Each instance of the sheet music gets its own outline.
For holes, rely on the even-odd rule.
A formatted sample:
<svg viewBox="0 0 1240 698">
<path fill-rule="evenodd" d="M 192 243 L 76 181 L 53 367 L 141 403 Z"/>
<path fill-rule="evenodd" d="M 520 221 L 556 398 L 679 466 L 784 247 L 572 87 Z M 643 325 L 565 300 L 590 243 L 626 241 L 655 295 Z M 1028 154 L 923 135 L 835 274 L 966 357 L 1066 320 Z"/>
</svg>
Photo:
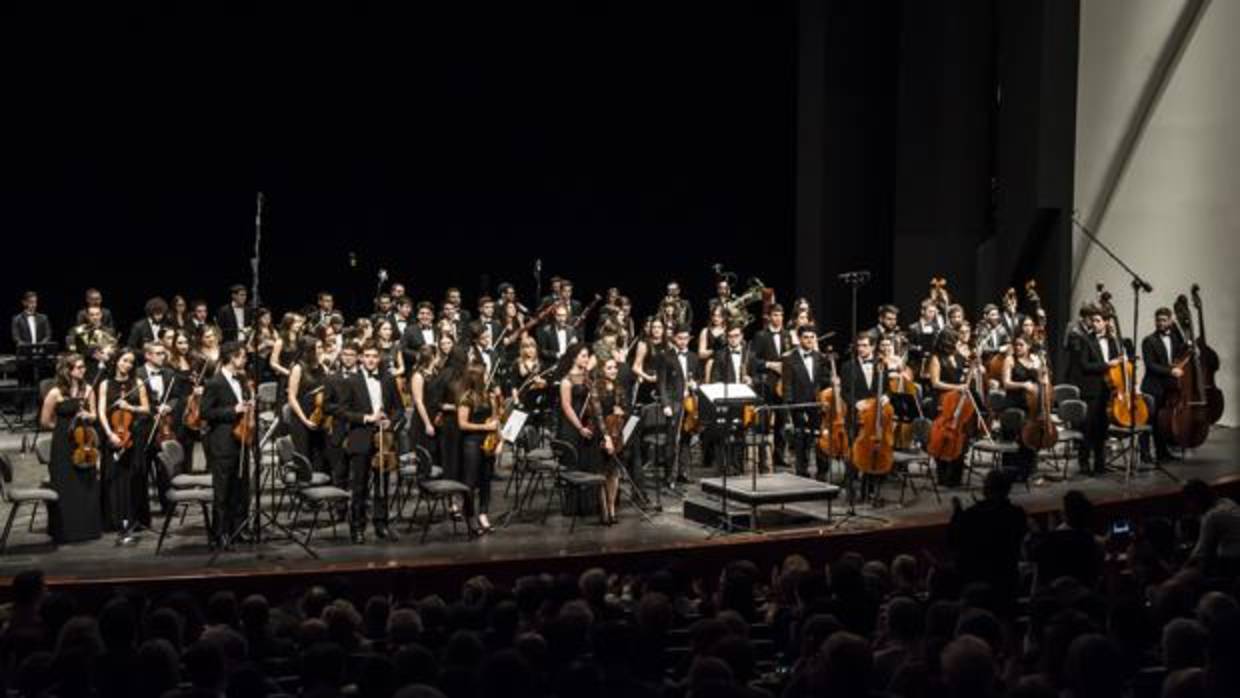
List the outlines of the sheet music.
<svg viewBox="0 0 1240 698">
<path fill-rule="evenodd" d="M 503 426 L 501 430 L 501 436 L 502 440 L 509 443 L 513 443 L 519 435 L 529 417 L 529 413 L 518 409 L 513 409 L 508 419 Z"/>
<path fill-rule="evenodd" d="M 741 383 L 711 383 L 698 386 L 702 393 L 707 399 L 713 402 L 723 399 L 734 400 L 755 400 L 759 399 L 749 385 Z"/>
</svg>

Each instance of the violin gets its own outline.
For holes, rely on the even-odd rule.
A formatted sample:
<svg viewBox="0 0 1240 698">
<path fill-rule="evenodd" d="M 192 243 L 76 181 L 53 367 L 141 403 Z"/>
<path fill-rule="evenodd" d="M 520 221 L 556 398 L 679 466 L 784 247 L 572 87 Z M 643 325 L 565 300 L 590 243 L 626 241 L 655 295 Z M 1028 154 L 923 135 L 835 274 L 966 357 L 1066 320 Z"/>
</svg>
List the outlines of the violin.
<svg viewBox="0 0 1240 698">
<path fill-rule="evenodd" d="M 838 375 L 836 371 L 836 354 L 828 347 L 827 356 L 833 381 L 832 387 L 826 388 L 818 393 L 818 401 L 822 406 L 822 413 L 819 436 L 816 445 L 819 453 L 825 457 L 841 459 L 847 456 L 849 449 L 848 435 L 845 423 L 846 408 L 838 384 Z"/>
<path fill-rule="evenodd" d="M 232 429 L 232 435 L 242 446 L 247 446 L 252 443 L 257 427 L 257 413 L 256 406 L 252 399 Z M 253 380 L 247 379 L 245 385 L 252 396 L 255 389 Z"/>
<path fill-rule="evenodd" d="M 395 446 L 395 441 L 393 432 L 385 426 L 385 421 L 379 421 L 379 427 L 373 436 L 375 452 L 371 460 L 371 468 L 381 473 L 388 473 L 397 469 L 399 461 Z"/>
<path fill-rule="evenodd" d="M 72 464 L 78 467 L 98 467 L 100 458 L 98 433 L 93 424 L 88 423 L 84 418 L 84 412 L 74 417 L 71 434 L 74 445 L 74 449 L 72 453 Z"/>
<path fill-rule="evenodd" d="M 133 436 L 132 429 L 135 418 L 134 413 L 127 409 L 117 409 L 116 405 L 134 395 L 140 390 L 141 383 L 135 382 L 135 386 L 125 393 L 114 402 L 108 416 L 108 420 L 112 433 L 121 443 L 114 449 L 117 454 L 133 446 Z"/>
<path fill-rule="evenodd" d="M 1107 381 L 1111 388 L 1111 397 L 1108 406 L 1108 414 L 1112 423 L 1125 428 L 1145 426 L 1149 419 L 1148 406 L 1135 385 L 1135 371 L 1133 362 L 1128 355 L 1126 344 L 1120 331 L 1119 320 L 1111 301 L 1111 295 L 1102 284 L 1098 284 L 1099 298 L 1099 305 L 1108 317 L 1114 321 L 1116 343 L 1120 351 L 1120 361 L 1107 369 Z"/>
<path fill-rule="evenodd" d="M 206 426 L 201 414 L 201 395 L 196 391 L 192 391 L 186 402 L 185 411 L 182 420 L 185 427 L 193 431 L 200 431 Z M 199 387 L 207 369 L 209 362 L 203 358 L 201 367 L 191 380 L 193 388 Z"/>
<path fill-rule="evenodd" d="M 686 434 L 691 434 L 699 430 L 700 426 L 700 416 L 698 408 L 698 401 L 696 396 L 691 393 L 683 399 L 683 414 L 681 428 L 682 432 Z"/>
<path fill-rule="evenodd" d="M 326 393 L 324 386 L 319 386 L 312 390 L 310 394 L 312 397 L 312 408 L 306 419 L 316 427 L 322 429 L 327 419 L 325 407 Z"/>
<path fill-rule="evenodd" d="M 507 418 L 506 412 L 511 410 L 511 404 L 507 411 L 504 406 L 500 405 L 494 395 L 491 395 L 490 400 L 491 400 L 493 413 L 499 417 L 499 423 L 501 426 L 487 433 L 481 446 L 482 454 L 489 456 L 494 456 L 499 450 L 502 440 L 500 431 Z"/>
</svg>

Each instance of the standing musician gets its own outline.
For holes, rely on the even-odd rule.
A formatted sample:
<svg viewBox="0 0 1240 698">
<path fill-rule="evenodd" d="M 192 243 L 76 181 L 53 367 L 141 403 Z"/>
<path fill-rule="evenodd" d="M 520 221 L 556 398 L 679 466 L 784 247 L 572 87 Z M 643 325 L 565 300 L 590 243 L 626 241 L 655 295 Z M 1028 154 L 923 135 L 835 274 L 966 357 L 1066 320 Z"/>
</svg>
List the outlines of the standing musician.
<svg viewBox="0 0 1240 698">
<path fill-rule="evenodd" d="M 572 445 L 575 452 L 576 462 L 571 465 L 575 469 L 588 472 L 599 472 L 602 458 L 603 441 L 606 437 L 598 404 L 593 393 L 595 386 L 591 385 L 591 375 L 595 366 L 595 358 L 587 344 L 575 344 L 564 356 L 557 372 L 563 376 L 559 383 L 559 399 L 560 413 L 558 439 Z M 606 493 L 600 493 L 601 501 L 606 502 Z M 605 504 L 603 520 L 607 520 Z"/>
<path fill-rule="evenodd" d="M 468 363 L 483 365 L 484 377 L 489 383 L 497 367 L 497 358 L 496 353 L 492 345 L 493 337 L 491 326 L 476 319 L 470 326 L 470 335 L 473 339 L 473 343 L 469 349 Z"/>
<path fill-rule="evenodd" d="M 1077 379 L 1082 399 L 1087 405 L 1087 417 L 1084 431 L 1085 443 L 1079 454 L 1079 465 L 1081 473 L 1098 477 L 1106 471 L 1105 450 L 1109 419 L 1107 412 L 1110 390 L 1106 380 L 1107 367 L 1119 361 L 1119 349 L 1114 339 L 1107 335 L 1107 322 L 1102 311 L 1092 304 L 1087 311 L 1092 332 L 1087 335 L 1073 335 L 1069 348 L 1069 359 L 1079 372 Z"/>
<path fill-rule="evenodd" d="M 512 364 L 516 359 L 523 340 L 526 335 L 522 330 L 527 318 L 521 311 L 521 305 L 514 301 L 501 301 L 500 305 L 498 326 L 500 330 L 496 340 L 496 347 L 501 356 L 501 361 L 505 364 Z"/>
<path fill-rule="evenodd" d="M 434 440 L 436 436 L 436 419 L 439 415 L 439 407 L 443 402 L 441 391 L 442 387 L 435 377 L 438 371 L 435 347 L 423 345 L 416 353 L 409 383 L 411 400 L 410 434 L 413 445 L 425 447 L 429 453 L 435 453 Z"/>
<path fill-rule="evenodd" d="M 240 443 L 233 434 L 234 427 L 253 406 L 253 392 L 245 374 L 247 354 L 242 344 L 228 341 L 219 348 L 221 365 L 215 375 L 207 381 L 202 398 L 202 414 L 208 426 L 206 451 L 214 496 L 213 516 L 215 541 L 220 544 L 237 533 L 247 514 L 249 484 L 243 454 L 253 457 L 251 445 Z"/>
<path fill-rule="evenodd" d="M 982 310 L 983 322 L 979 327 L 977 333 L 981 341 L 982 352 L 984 362 L 998 353 L 1006 353 L 1010 351 L 1010 344 L 1011 336 L 1001 321 L 1000 311 L 995 304 L 986 304 Z"/>
<path fill-rule="evenodd" d="M 544 362 L 551 363 L 558 362 L 570 346 L 580 341 L 577 330 L 568 323 L 570 312 L 563 303 L 558 303 L 554 311 L 554 323 L 541 326 L 537 333 L 540 357 Z"/>
<path fill-rule="evenodd" d="M 948 327 L 938 335 L 928 365 L 929 381 L 939 398 L 936 404 L 942 404 L 942 397 L 951 392 L 963 392 L 972 390 L 969 379 L 971 357 L 968 344 L 960 340 L 960 334 Z M 950 488 L 961 487 L 965 459 L 968 449 L 967 443 L 959 458 L 951 461 L 935 459 L 938 483 Z M 979 396 L 974 395 L 975 402 Z"/>
<path fill-rule="evenodd" d="M 317 293 L 316 302 L 316 309 L 308 316 L 307 320 L 311 326 L 316 328 L 330 326 L 334 317 L 340 317 L 343 323 L 343 317 L 335 310 L 334 303 L 334 295 L 327 291 L 321 291 Z"/>
<path fill-rule="evenodd" d="M 380 364 L 382 372 L 395 378 L 397 382 L 403 381 L 406 374 L 406 363 L 398 341 L 395 325 L 390 318 L 382 318 L 375 323 L 374 342 L 380 353 L 381 360 Z"/>
<path fill-rule="evenodd" d="M 47 502 L 49 534 L 57 544 L 96 539 L 100 537 L 100 498 L 98 462 L 75 464 L 74 451 L 77 447 L 73 433 L 77 425 L 93 430 L 98 419 L 93 390 L 85 378 L 87 367 L 82 357 L 72 352 L 59 357 L 53 385 L 45 397 L 40 409 L 40 424 L 51 433 L 47 480 L 58 495 L 58 501 Z"/>
<path fill-rule="evenodd" d="M 725 275 L 721 275 L 717 277 L 715 288 L 716 292 L 715 296 L 710 299 L 707 305 L 708 312 L 715 307 L 722 307 L 727 313 L 728 305 L 733 299 L 729 278 Z"/>
<path fill-rule="evenodd" d="M 191 316 L 189 305 L 185 297 L 180 294 L 174 294 L 169 303 L 170 309 L 167 321 L 169 325 L 178 330 L 185 330 L 189 325 Z"/>
<path fill-rule="evenodd" d="M 693 326 L 693 314 L 691 304 L 681 296 L 681 289 L 679 283 L 675 280 L 670 280 L 666 287 L 666 295 L 660 304 L 660 308 L 670 306 L 672 319 L 676 326 Z"/>
<path fill-rule="evenodd" d="M 1003 308 L 1000 314 L 1000 322 L 1010 339 L 1019 334 L 1026 315 L 1018 311 L 1018 300 L 1017 295 L 1014 289 L 1009 289 L 1002 299 Z"/>
<path fill-rule="evenodd" d="M 778 404 L 780 399 L 776 392 L 776 386 L 781 380 L 784 354 L 791 350 L 793 342 L 790 334 L 784 328 L 784 309 L 776 302 L 769 307 L 766 327 L 755 334 L 752 343 L 759 394 L 765 404 Z M 761 427 L 765 433 L 774 428 L 774 455 L 772 460 L 774 467 L 784 467 L 786 448 L 784 430 L 788 417 L 785 411 L 779 410 L 774 413 L 773 425 L 766 420 L 761 420 Z M 760 464 L 766 467 L 766 454 L 760 451 Z"/>
<path fill-rule="evenodd" d="M 1040 373 L 1042 369 L 1042 359 L 1032 352 L 1031 339 L 1024 335 L 1017 335 L 1012 341 L 1012 353 L 1005 358 L 1002 383 L 1006 393 L 1007 407 L 1020 409 L 1028 415 L 1030 403 L 1038 400 L 1041 393 Z M 1011 454 L 1004 454 L 1005 467 L 1015 470 L 1012 477 L 1016 481 L 1026 481 L 1033 471 L 1036 461 L 1036 452 L 1026 446 L 1020 438 L 1019 433 L 1013 434 L 1009 433 L 1003 436 L 1018 443 L 1018 452 Z"/>
<path fill-rule="evenodd" d="M 503 329 L 502 325 L 496 314 L 496 303 L 492 297 L 485 295 L 478 300 L 478 317 L 476 321 L 480 326 L 488 328 L 491 332 L 492 344 L 498 339 Z M 471 332 L 476 338 L 477 332 Z"/>
<path fill-rule="evenodd" d="M 461 294 L 460 290 L 455 287 L 451 287 L 446 290 L 443 305 L 444 307 L 451 306 L 452 310 L 451 314 L 447 315 L 458 325 L 458 329 L 463 329 L 472 319 L 471 315 L 467 310 L 463 308 Z"/>
<path fill-rule="evenodd" d="M 394 307 L 393 301 L 389 293 L 379 293 L 375 299 L 374 304 L 374 311 L 370 317 L 371 323 L 377 325 L 379 321 L 392 318 Z"/>
<path fill-rule="evenodd" d="M 861 333 L 854 339 L 854 356 L 840 368 L 840 389 L 849 408 L 857 415 L 863 407 L 864 400 L 877 398 L 881 382 L 887 378 L 885 367 L 876 359 L 876 346 L 870 333 Z M 872 479 L 867 476 L 862 478 L 861 499 L 867 499 Z M 850 442 L 857 436 L 853 434 L 850 437 Z M 851 429 L 860 425 L 850 424 Z M 856 474 L 850 470 L 849 476 Z"/>
<path fill-rule="evenodd" d="M 431 303 L 423 301 L 417 304 L 415 323 L 406 327 L 401 339 L 403 350 L 409 355 L 415 353 L 420 347 L 425 346 L 435 347 L 437 340 L 437 331 L 434 321 L 434 308 Z M 412 357 L 407 355 L 407 359 Z"/>
<path fill-rule="evenodd" d="M 304 316 L 293 312 L 286 312 L 282 317 L 279 329 L 271 351 L 269 365 L 275 375 L 279 391 L 284 392 L 287 388 L 287 382 L 293 365 L 297 358 L 298 344 L 305 322 Z"/>
<path fill-rule="evenodd" d="M 345 448 L 345 442 L 350 426 L 344 414 L 344 410 L 349 393 L 349 382 L 358 369 L 360 348 L 356 343 L 347 342 L 340 348 L 338 368 L 324 376 L 324 385 L 327 393 L 326 410 L 329 418 L 326 424 L 321 427 L 324 431 L 324 458 L 329 467 L 333 486 L 342 489 L 348 490 L 350 481 L 350 465 Z M 341 504 L 336 512 L 338 519 L 348 519 L 348 505 Z"/>
<path fill-rule="evenodd" d="M 908 326 L 909 354 L 909 360 L 920 368 L 916 372 L 918 379 L 928 378 L 929 364 L 938 346 L 937 339 L 944 326 L 943 319 L 939 314 L 939 307 L 933 299 L 927 298 L 922 300 L 918 319 Z"/>
<path fill-rule="evenodd" d="M 11 334 L 15 346 L 19 347 L 24 345 L 39 344 L 51 341 L 52 335 L 51 325 L 46 315 L 38 312 L 38 294 L 33 291 L 26 291 L 22 297 L 22 311 L 12 318 L 11 327 Z"/>
<path fill-rule="evenodd" d="M 107 377 L 100 383 L 98 411 L 104 438 L 101 459 L 103 507 L 103 530 L 117 532 L 121 537 L 130 536 L 136 523 L 137 507 L 146 502 L 147 490 L 136 487 L 137 471 L 142 470 L 141 482 L 145 484 L 145 454 L 135 425 L 140 416 L 150 414 L 150 405 L 145 384 L 135 376 L 136 352 L 127 346 L 115 355 Z M 146 516 L 149 525 L 149 510 Z M 124 431 L 117 429 L 123 425 Z"/>
<path fill-rule="evenodd" d="M 230 302 L 217 310 L 215 320 L 222 333 L 222 337 L 225 342 L 232 341 L 246 342 L 254 320 L 254 309 L 247 304 L 248 292 L 244 286 L 239 284 L 235 284 L 229 287 L 230 297 Z"/>
<path fill-rule="evenodd" d="M 667 353 L 661 362 L 658 380 L 658 391 L 664 414 L 668 419 L 668 444 L 679 444 L 679 450 L 673 453 L 664 464 L 664 479 L 670 485 L 674 482 L 684 484 L 691 482 L 687 476 L 689 439 L 681 436 L 685 399 L 695 390 L 702 373 L 701 362 L 696 353 L 689 351 L 690 329 L 684 326 L 675 328 L 673 336 L 673 350 Z M 675 460 L 676 472 L 671 472 L 672 464 L 671 460 Z"/>
<path fill-rule="evenodd" d="M 541 375 L 543 368 L 538 356 L 537 345 L 532 337 L 524 336 L 520 340 L 519 355 L 509 375 L 508 392 L 509 397 L 525 410 L 536 416 L 546 409 L 548 402 L 547 388 L 548 383 L 545 377 Z"/>
<path fill-rule="evenodd" d="M 606 427 L 606 419 L 610 416 L 621 424 L 628 413 L 627 394 L 619 377 L 621 362 L 613 357 L 602 361 L 596 369 L 597 376 L 594 382 L 591 409 L 594 416 L 595 428 L 602 437 L 602 449 L 600 469 L 605 478 L 603 487 L 600 491 L 603 516 L 606 525 L 613 525 L 617 523 L 616 507 L 620 488 L 620 469 L 623 465 L 624 444 L 616 442 L 616 438 L 623 439 L 623 429 L 614 437 Z"/>
<path fill-rule="evenodd" d="M 134 521 L 139 525 L 149 528 L 151 524 L 151 517 L 148 494 L 148 473 L 154 471 L 162 514 L 167 515 L 172 512 L 172 505 L 167 499 L 167 493 L 171 486 L 169 474 L 160 464 L 157 458 L 159 450 L 153 436 L 159 431 L 160 419 L 171 418 L 174 434 L 177 428 L 175 414 L 190 386 L 182 381 L 168 364 L 169 350 L 163 343 L 147 343 L 144 349 L 144 365 L 137 370 L 137 379 L 143 383 L 150 407 L 149 417 L 139 420 L 135 437 L 144 454 L 141 462 L 137 462 L 133 475 L 134 509 Z M 168 328 L 165 332 L 176 332 Z"/>
<path fill-rule="evenodd" d="M 889 304 L 883 304 L 877 308 L 877 325 L 869 331 L 873 348 L 877 348 L 878 344 L 881 339 L 889 337 L 893 339 L 895 354 L 903 353 L 903 344 L 904 340 L 900 338 L 899 315 L 899 310 L 896 306 Z"/>
<path fill-rule="evenodd" d="M 405 331 L 413 322 L 413 300 L 407 297 L 403 297 L 394 302 L 395 309 L 391 317 L 395 329 L 394 336 L 399 339 L 403 339 Z"/>
<path fill-rule="evenodd" d="M 207 302 L 201 299 L 197 299 L 191 303 L 191 307 L 190 316 L 185 328 L 189 333 L 192 338 L 197 337 L 198 333 L 205 327 L 211 324 Z"/>
<path fill-rule="evenodd" d="M 95 288 L 89 288 L 85 293 L 85 305 L 76 314 L 74 324 L 80 325 L 88 322 L 87 314 L 90 309 L 94 308 L 99 310 L 102 326 L 108 329 L 110 332 L 115 333 L 115 325 L 112 313 L 109 309 L 103 306 L 103 298 L 101 292 Z"/>
<path fill-rule="evenodd" d="M 458 425 L 455 388 L 465 369 L 467 362 L 466 352 L 458 350 L 454 335 L 448 332 L 443 332 L 438 336 L 437 355 L 437 370 L 429 393 L 439 396 L 440 403 L 435 407 L 439 418 L 439 425 L 436 429 L 440 464 L 445 473 L 457 473 L 460 466 L 460 445 L 461 437 Z M 454 500 L 450 505 L 450 514 L 454 520 L 461 520 L 461 515 L 457 504 Z"/>
<path fill-rule="evenodd" d="M 803 325 L 797 330 L 798 348 L 783 359 L 782 377 L 784 397 L 790 403 L 817 403 L 819 391 L 830 382 L 830 373 L 821 355 L 814 348 L 817 336 L 815 326 Z M 816 424 L 817 408 L 800 408 L 789 411 L 792 423 L 795 471 L 798 476 L 809 477 L 808 462 Z M 817 469 L 817 479 L 825 481 L 827 473 L 826 463 L 820 463 Z"/>
<path fill-rule="evenodd" d="M 666 325 L 660 317 L 651 317 L 646 323 L 643 336 L 638 342 L 633 354 L 632 369 L 639 383 L 637 403 L 646 404 L 652 401 L 664 353 L 670 350 L 670 344 L 667 339 Z"/>
<path fill-rule="evenodd" d="M 483 453 L 483 445 L 487 436 L 501 428 L 497 411 L 498 389 L 488 388 L 484 365 L 470 362 L 455 389 L 457 412 L 455 417 L 461 436 L 459 471 L 449 477 L 465 484 L 470 488 L 470 494 L 465 497 L 465 515 L 470 535 L 481 535 L 491 533 L 493 529 L 488 518 L 495 462 L 500 453 L 501 446 L 492 454 Z M 489 327 L 482 332 L 490 333 Z"/>
<path fill-rule="evenodd" d="M 1183 336 L 1174 322 L 1171 308 L 1161 307 L 1155 311 L 1154 322 L 1155 330 L 1142 340 L 1141 353 L 1145 368 L 1140 391 L 1153 397 L 1151 415 L 1156 415 L 1165 402 L 1167 390 L 1175 387 L 1177 381 L 1183 374 L 1183 369 L 1172 364 L 1184 354 L 1186 346 Z M 1152 430 L 1155 449 L 1154 455 L 1150 453 L 1150 432 L 1144 431 L 1139 436 L 1142 462 L 1147 463 L 1174 460 L 1161 430 L 1156 428 Z"/>
<path fill-rule="evenodd" d="M 560 280 L 557 299 L 560 305 L 568 310 L 568 319 L 575 320 L 580 317 L 583 309 L 582 303 L 572 297 L 574 288 L 571 280 L 565 278 Z"/>
<path fill-rule="evenodd" d="M 400 402 L 394 378 L 380 372 L 380 350 L 374 343 L 364 345 L 361 354 L 362 371 L 356 372 L 347 379 L 340 410 L 350 426 L 345 445 L 349 462 L 351 502 L 350 531 L 354 544 L 364 543 L 368 504 L 372 475 L 371 458 L 376 454 L 375 438 L 376 430 L 390 428 L 400 409 Z M 374 506 L 373 523 L 376 538 L 396 541 L 396 536 L 387 526 L 388 513 L 386 498 L 378 497 Z M 383 493 L 388 491 L 391 474 L 385 471 L 373 471 L 377 491 Z"/>
<path fill-rule="evenodd" d="M 302 455 L 314 472 L 329 472 L 326 457 L 326 436 L 322 428 L 328 402 L 327 373 L 322 363 L 322 343 L 310 333 L 300 337 L 299 359 L 291 368 L 285 399 L 289 412 L 287 424 L 296 452 Z M 320 401 L 323 406 L 315 420 L 310 419 L 315 413 L 315 403 Z"/>
<path fill-rule="evenodd" d="M 727 328 L 726 345 L 718 350 L 707 363 L 706 372 L 708 382 L 738 383 L 753 387 L 753 375 L 756 362 L 750 349 L 744 339 L 742 325 L 738 322 L 734 322 Z M 742 462 L 737 444 L 729 443 L 724 447 L 732 449 L 726 461 L 739 468 Z M 728 440 L 732 434 L 726 429 L 721 437 Z"/>
<path fill-rule="evenodd" d="M 115 336 L 103 323 L 102 309 L 96 306 L 87 308 L 83 311 L 85 320 L 74 327 L 66 341 L 66 347 L 86 358 L 88 362 L 88 373 L 92 367 L 97 367 L 101 362 L 101 349 L 106 344 L 115 344 Z"/>
<path fill-rule="evenodd" d="M 728 322 L 724 308 L 718 304 L 709 308 L 708 325 L 700 331 L 697 344 L 697 351 L 700 361 L 707 361 L 727 345 Z"/>
<path fill-rule="evenodd" d="M 131 328 L 127 338 L 127 345 L 134 350 L 138 351 L 149 342 L 158 340 L 161 328 L 165 323 L 165 319 L 168 309 L 167 305 L 163 298 L 155 297 L 146 302 L 144 310 L 144 318 L 134 323 Z"/>
</svg>

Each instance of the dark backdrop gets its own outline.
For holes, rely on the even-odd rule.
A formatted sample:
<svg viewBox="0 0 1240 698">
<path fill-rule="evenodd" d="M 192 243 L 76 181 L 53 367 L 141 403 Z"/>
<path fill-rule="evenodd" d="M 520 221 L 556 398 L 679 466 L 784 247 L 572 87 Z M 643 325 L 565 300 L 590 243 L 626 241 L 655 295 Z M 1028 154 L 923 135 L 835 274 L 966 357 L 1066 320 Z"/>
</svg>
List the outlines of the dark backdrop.
<svg viewBox="0 0 1240 698">
<path fill-rule="evenodd" d="M 333 290 L 347 305 L 367 303 L 379 266 L 408 283 L 415 298 L 437 298 L 445 286 L 458 284 L 471 299 L 504 278 L 533 293 L 532 261 L 542 258 L 545 275 L 569 274 L 583 293 L 616 284 L 651 305 L 669 276 L 679 276 L 693 295 L 708 295 L 712 262 L 790 284 L 795 64 L 795 7 L 777 1 L 729 3 L 520 3 L 521 7 L 467 5 L 402 12 L 361 9 L 349 14 L 286 13 L 273 8 L 245 13 L 24 18 L 8 28 L 20 66 L 4 98 L 13 107 L 0 218 L 15 263 L 6 265 L 0 296 L 15 305 L 21 289 L 36 288 L 60 335 L 86 286 L 97 285 L 120 319 L 133 320 L 146 296 L 179 292 L 223 303 L 227 283 L 250 283 L 255 191 L 266 191 L 261 288 L 264 301 L 280 309 L 302 303 L 321 287 Z"/>
</svg>

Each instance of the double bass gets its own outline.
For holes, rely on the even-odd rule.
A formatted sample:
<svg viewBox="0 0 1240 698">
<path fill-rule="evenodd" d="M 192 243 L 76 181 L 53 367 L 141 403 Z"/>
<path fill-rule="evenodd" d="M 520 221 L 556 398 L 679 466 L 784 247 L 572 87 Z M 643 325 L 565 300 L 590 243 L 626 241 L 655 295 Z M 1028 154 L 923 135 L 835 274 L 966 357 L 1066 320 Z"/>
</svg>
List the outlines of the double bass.
<svg viewBox="0 0 1240 698">
<path fill-rule="evenodd" d="M 858 433 L 852 444 L 852 459 L 854 467 L 863 475 L 885 475 L 891 472 L 894 464 L 894 408 L 890 401 L 883 398 L 887 381 L 883 378 L 878 381 L 878 395 L 861 401 L 857 414 Z M 884 370 L 876 359 L 873 370 Z"/>
<path fill-rule="evenodd" d="M 842 459 L 846 457 L 849 451 L 849 440 L 845 422 L 846 408 L 839 386 L 839 381 L 836 369 L 836 354 L 829 346 L 826 354 L 832 377 L 832 386 L 821 391 L 817 398 L 822 407 L 822 415 L 819 435 L 816 444 L 819 453 L 824 457 Z"/>
<path fill-rule="evenodd" d="M 1223 392 L 1216 385 L 1215 376 L 1220 367 L 1220 360 L 1216 351 L 1207 344 L 1202 302 L 1200 295 L 1200 286 L 1194 282 L 1191 288 L 1192 301 L 1198 319 L 1196 346 L 1200 362 L 1199 380 L 1201 392 L 1207 403 L 1207 415 L 1211 424 L 1217 423 L 1221 418 L 1225 408 Z"/>
<path fill-rule="evenodd" d="M 1187 346 L 1186 353 L 1172 365 L 1181 369 L 1181 375 L 1168 390 L 1164 402 L 1157 415 L 1157 428 L 1174 443 L 1184 448 L 1194 448 L 1201 445 L 1208 438 L 1213 410 L 1221 414 L 1223 398 L 1217 387 L 1213 386 L 1213 372 L 1209 370 L 1198 339 L 1194 335 L 1192 315 L 1188 307 L 1188 300 L 1181 294 L 1174 303 L 1174 312 Z M 1200 290 L 1194 285 L 1193 289 L 1195 297 Z"/>
<path fill-rule="evenodd" d="M 1116 342 L 1120 352 L 1120 361 L 1107 369 L 1107 381 L 1111 388 L 1111 397 L 1108 407 L 1108 414 L 1112 423 L 1124 428 L 1133 428 L 1145 425 L 1149 418 L 1148 407 L 1142 394 L 1137 390 L 1134 364 L 1127 352 L 1127 346 L 1120 330 L 1119 320 L 1111 301 L 1111 296 L 1102 284 L 1098 284 L 1099 297 L 1098 301 L 1105 314 L 1114 322 Z"/>
</svg>

